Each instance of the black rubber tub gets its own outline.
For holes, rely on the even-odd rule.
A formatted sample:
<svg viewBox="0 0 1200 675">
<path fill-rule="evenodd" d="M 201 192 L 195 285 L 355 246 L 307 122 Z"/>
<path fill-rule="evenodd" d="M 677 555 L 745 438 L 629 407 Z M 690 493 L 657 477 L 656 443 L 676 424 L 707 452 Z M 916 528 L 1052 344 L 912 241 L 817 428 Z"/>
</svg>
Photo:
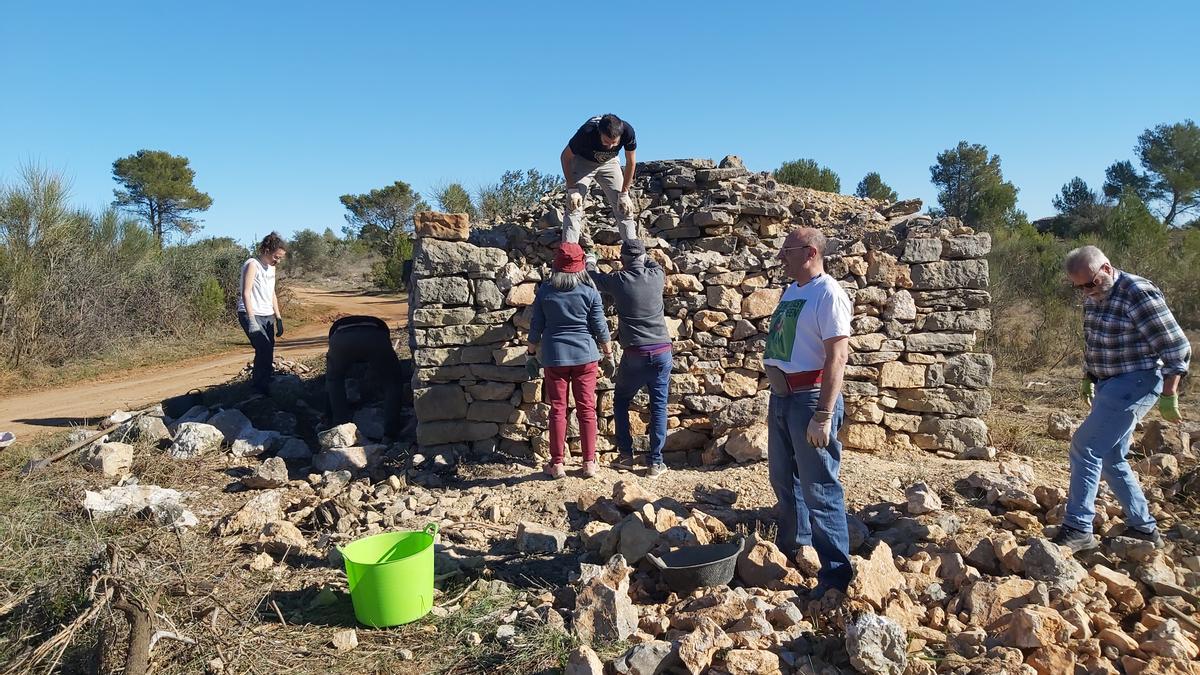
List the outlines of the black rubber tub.
<svg viewBox="0 0 1200 675">
<path fill-rule="evenodd" d="M 658 557 L 652 554 L 647 554 L 647 559 L 658 568 L 663 579 L 672 590 L 680 594 L 687 594 L 700 587 L 726 585 L 733 579 L 737 558 L 744 548 L 745 538 L 740 536 L 731 543 L 702 545 L 681 548 Z"/>
</svg>

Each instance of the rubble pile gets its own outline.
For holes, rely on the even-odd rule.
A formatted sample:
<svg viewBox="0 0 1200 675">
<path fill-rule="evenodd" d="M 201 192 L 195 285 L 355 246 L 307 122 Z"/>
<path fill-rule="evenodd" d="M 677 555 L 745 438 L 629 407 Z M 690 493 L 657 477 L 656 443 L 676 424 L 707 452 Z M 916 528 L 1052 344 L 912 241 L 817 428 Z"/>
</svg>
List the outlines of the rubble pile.
<svg viewBox="0 0 1200 675">
<path fill-rule="evenodd" d="M 990 406 L 991 355 L 974 352 L 977 332 L 990 327 L 987 256 L 991 237 L 963 227 L 956 219 L 933 219 L 919 213 L 919 200 L 890 204 L 781 185 L 767 174 L 749 173 L 735 156 L 718 165 L 707 159 L 640 163 L 632 194 L 649 255 L 667 270 L 666 313 L 676 352 L 668 410 L 667 461 L 677 465 L 708 465 L 765 458 L 767 385 L 761 359 L 770 317 L 785 285 L 776 254 L 786 232 L 803 225 L 819 227 L 831 238 L 826 270 L 848 290 L 855 312 L 845 387 L 847 420 L 841 432 L 846 446 L 863 450 L 921 449 L 949 456 L 987 456 L 987 428 L 980 418 Z M 540 207 L 489 228 L 472 228 L 464 214 L 419 213 L 410 302 L 410 328 L 416 372 L 414 393 L 420 446 L 485 452 L 497 449 L 518 457 L 547 454 L 549 408 L 543 401 L 540 379 L 528 379 L 524 350 L 536 285 L 547 277 L 554 244 L 560 237 L 562 193 L 543 197 Z M 619 237 L 601 195 L 589 199 L 589 232 L 580 243 L 597 254 L 602 271 L 619 264 Z M 611 450 L 613 384 L 604 378 L 597 387 L 601 451 Z M 644 434 L 648 416 L 643 400 L 630 420 L 635 435 Z M 570 437 L 578 435 L 572 416 Z"/>
<path fill-rule="evenodd" d="M 195 527 L 246 552 L 245 570 L 284 573 L 287 558 L 299 556 L 309 565 L 341 570 L 337 545 L 373 533 L 439 524 L 435 568 L 438 580 L 489 578 L 515 559 L 525 564 L 548 563 L 563 576 L 551 590 L 518 590 L 493 577 L 473 592 L 506 592 L 513 602 L 494 610 L 496 627 L 464 633 L 464 645 L 516 645 L 530 629 L 560 631 L 581 643 L 568 660 L 567 673 L 956 673 L 1096 673 L 1157 675 L 1200 672 L 1200 554 L 1200 531 L 1178 518 L 1200 495 L 1197 465 L 1200 425 L 1145 424 L 1136 464 L 1168 546 L 1124 536 L 1120 507 L 1102 490 L 1095 525 L 1103 546 L 1077 556 L 1049 542 L 1064 513 L 1065 489 L 1039 481 L 1032 465 L 1020 460 L 979 463 L 954 486 L 931 477 L 902 484 L 902 497 L 853 509 L 848 519 L 855 579 L 847 591 L 811 597 L 819 562 L 809 547 L 791 561 L 754 525 L 762 516 L 740 504 L 738 491 L 709 485 L 700 477 L 687 497 L 659 494 L 665 484 L 641 478 L 580 482 L 571 491 L 531 491 L 518 501 L 507 487 L 460 479 L 466 468 L 460 446 L 421 449 L 407 440 L 384 445 L 374 433 L 373 412 L 352 423 L 309 433 L 302 399 L 263 408 L 194 408 L 175 420 L 156 414 L 139 416 L 81 453 L 80 463 L 95 470 L 114 469 L 115 486 L 86 493 L 82 506 L 93 517 L 139 517 L 161 526 Z M 181 462 L 220 460 L 237 479 L 230 487 L 235 507 L 220 514 L 198 509 L 203 521 L 182 507 L 195 501 L 188 492 L 136 484 L 124 443 L 153 444 L 159 457 Z M 683 548 L 739 541 L 744 540 L 731 583 L 680 594 L 649 559 Z M 435 605 L 434 618 L 462 611 L 461 594 Z M 526 474 L 527 468 L 510 465 L 510 475 Z M 355 649 L 347 636 L 338 648 Z"/>
</svg>

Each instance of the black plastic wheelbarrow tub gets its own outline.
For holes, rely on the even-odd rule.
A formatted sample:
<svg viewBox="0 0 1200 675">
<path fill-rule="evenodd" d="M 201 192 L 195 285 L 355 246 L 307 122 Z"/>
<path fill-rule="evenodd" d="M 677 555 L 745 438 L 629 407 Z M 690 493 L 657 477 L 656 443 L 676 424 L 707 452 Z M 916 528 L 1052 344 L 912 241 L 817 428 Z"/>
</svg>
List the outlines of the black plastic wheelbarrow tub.
<svg viewBox="0 0 1200 675">
<path fill-rule="evenodd" d="M 647 553 L 647 559 L 660 570 L 661 577 L 672 590 L 680 594 L 687 594 L 700 587 L 727 585 L 733 579 L 737 558 L 744 548 L 745 538 L 740 536 L 731 543 L 701 545 L 681 548 L 664 554 L 660 557 Z"/>
</svg>

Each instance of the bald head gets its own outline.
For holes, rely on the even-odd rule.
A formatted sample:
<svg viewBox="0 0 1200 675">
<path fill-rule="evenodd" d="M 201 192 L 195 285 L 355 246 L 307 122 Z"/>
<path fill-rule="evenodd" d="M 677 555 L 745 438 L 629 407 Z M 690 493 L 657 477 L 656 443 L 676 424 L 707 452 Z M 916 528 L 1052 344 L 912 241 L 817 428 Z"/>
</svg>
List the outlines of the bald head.
<svg viewBox="0 0 1200 675">
<path fill-rule="evenodd" d="M 790 232 L 785 239 L 784 248 L 793 247 L 811 246 L 816 249 L 818 256 L 823 256 L 825 252 L 828 241 L 824 234 L 818 229 L 810 227 L 803 227 Z"/>
<path fill-rule="evenodd" d="M 803 227 L 789 233 L 779 251 L 778 256 L 787 275 L 801 284 L 823 272 L 823 256 L 828 242 L 824 234 L 815 228 Z"/>
</svg>

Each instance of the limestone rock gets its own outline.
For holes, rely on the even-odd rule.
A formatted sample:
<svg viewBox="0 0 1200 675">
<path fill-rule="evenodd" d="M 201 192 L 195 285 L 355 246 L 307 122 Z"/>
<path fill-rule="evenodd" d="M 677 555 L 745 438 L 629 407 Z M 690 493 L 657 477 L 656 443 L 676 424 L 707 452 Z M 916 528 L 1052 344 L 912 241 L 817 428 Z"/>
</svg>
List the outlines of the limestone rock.
<svg viewBox="0 0 1200 675">
<path fill-rule="evenodd" d="M 554 528 L 530 522 L 520 522 L 517 528 L 517 547 L 519 551 L 530 553 L 557 553 L 563 550 L 567 537 L 567 533 Z"/>
<path fill-rule="evenodd" d="M 773 652 L 763 649 L 733 649 L 726 653 L 724 660 L 724 669 L 731 675 L 781 675 L 782 671 L 780 657 Z"/>
<path fill-rule="evenodd" d="M 318 453 L 312 457 L 312 465 L 314 470 L 322 472 L 331 471 L 348 471 L 352 473 L 369 469 L 380 461 L 387 446 L 375 444 L 360 446 L 331 448 Z"/>
<path fill-rule="evenodd" d="M 466 213 L 457 213 L 453 214 L 436 212 L 423 212 L 414 214 L 414 232 L 418 238 L 429 238 L 453 241 L 467 241 L 470 232 L 469 217 Z"/>
<path fill-rule="evenodd" d="M 360 438 L 357 427 L 353 422 L 338 425 L 319 433 L 317 438 L 322 450 L 327 450 L 337 448 L 345 448 L 354 446 L 358 443 Z"/>
<path fill-rule="evenodd" d="M 133 446 L 123 443 L 103 443 L 93 445 L 86 449 L 83 458 L 83 467 L 100 472 L 103 476 L 112 478 L 127 475 L 132 467 L 134 450 Z"/>
<path fill-rule="evenodd" d="M 999 643 L 1005 646 L 1026 649 L 1031 649 L 1065 644 L 1074 630 L 1054 609 L 1033 605 L 1019 608 L 989 627 L 989 632 L 999 632 L 998 639 Z"/>
<path fill-rule="evenodd" d="M 941 499 L 933 489 L 923 482 L 918 482 L 906 489 L 907 507 L 908 514 L 918 515 L 940 511 L 942 507 Z"/>
<path fill-rule="evenodd" d="M 859 672 L 883 675 L 903 675 L 908 664 L 907 651 L 907 636 L 899 624 L 887 618 L 869 613 L 863 613 L 846 627 L 846 647 L 851 663 Z"/>
<path fill-rule="evenodd" d="M 242 484 L 251 489 L 270 489 L 283 487 L 287 484 L 289 479 L 287 466 L 283 459 L 278 457 L 266 459 L 252 474 L 246 476 L 241 479 Z"/>
<path fill-rule="evenodd" d="M 1047 433 L 1051 438 L 1059 440 L 1070 440 L 1074 432 L 1079 427 L 1079 422 L 1067 413 L 1060 411 L 1050 412 L 1047 425 Z"/>
<path fill-rule="evenodd" d="M 269 523 L 283 520 L 282 503 L 282 493 L 278 490 L 269 490 L 258 494 L 247 501 L 241 509 L 222 520 L 218 527 L 218 534 L 225 536 L 246 532 L 259 532 Z"/>
<path fill-rule="evenodd" d="M 584 644 L 592 644 L 598 641 L 614 641 L 625 640 L 637 630 L 638 613 L 629 596 L 629 578 L 632 568 L 627 565 L 623 557 L 615 555 L 604 566 L 584 565 L 579 590 L 577 594 L 574 621 L 574 630 Z"/>
<path fill-rule="evenodd" d="M 795 571 L 788 568 L 788 559 L 773 542 L 755 537 L 750 537 L 736 563 L 737 576 L 746 586 L 769 588 L 791 576 Z"/>
<path fill-rule="evenodd" d="M 1029 547 L 1023 557 L 1026 575 L 1031 579 L 1045 582 L 1051 586 L 1067 591 L 1072 589 L 1088 575 L 1082 566 L 1064 549 L 1043 538 L 1034 538 L 1029 541 Z"/>
<path fill-rule="evenodd" d="M 122 427 L 123 432 L 121 436 L 131 441 L 156 444 L 164 440 L 170 440 L 171 434 L 161 417 L 146 415 L 139 415 L 130 421 Z"/>
<path fill-rule="evenodd" d="M 733 642 L 717 623 L 707 617 L 703 617 L 695 629 L 683 637 L 679 644 L 678 655 L 687 671 L 693 675 L 698 675 L 708 668 L 718 650 L 729 648 L 733 646 Z"/>
<path fill-rule="evenodd" d="M 604 666 L 596 652 L 586 645 L 580 645 L 569 655 L 564 675 L 604 675 Z"/>
<path fill-rule="evenodd" d="M 656 501 L 660 498 L 641 487 L 637 483 L 630 481 L 619 481 L 614 485 L 613 494 L 613 500 L 621 507 L 630 510 L 636 510 Z"/>
<path fill-rule="evenodd" d="M 296 438 L 285 438 L 282 442 L 279 448 L 276 452 L 277 457 L 287 460 L 309 460 L 313 455 L 311 448 L 302 439 Z"/>
<path fill-rule="evenodd" d="M 768 431 L 765 424 L 757 424 L 747 429 L 739 430 L 731 435 L 724 448 L 725 452 L 731 456 L 736 462 L 742 463 L 767 459 L 767 451 Z"/>
<path fill-rule="evenodd" d="M 614 661 L 612 665 L 614 671 L 619 675 L 661 675 L 670 664 L 678 661 L 673 643 L 660 640 L 655 640 L 632 646 L 625 654 Z"/>
<path fill-rule="evenodd" d="M 895 565 L 891 548 L 886 543 L 881 541 L 867 558 L 851 556 L 855 569 L 855 574 L 847 593 L 850 598 L 864 600 L 881 612 L 886 608 L 888 598 L 895 592 L 901 592 L 908 588 L 908 582 Z"/>
<path fill-rule="evenodd" d="M 191 459 L 209 452 L 215 452 L 219 450 L 224 440 L 224 436 L 220 430 L 213 426 L 208 424 L 192 422 L 186 422 L 178 426 L 176 431 L 174 441 L 166 453 L 174 459 Z"/>
<path fill-rule="evenodd" d="M 226 444 L 230 444 L 247 429 L 254 429 L 251 421 L 246 415 L 236 408 L 229 408 L 220 411 L 211 417 L 207 423 L 219 429 L 222 433 Z"/>
<path fill-rule="evenodd" d="M 280 441 L 281 437 L 279 432 L 271 430 L 260 430 L 249 427 L 242 430 L 230 445 L 230 454 L 235 457 L 256 457 L 270 450 Z"/>
</svg>

